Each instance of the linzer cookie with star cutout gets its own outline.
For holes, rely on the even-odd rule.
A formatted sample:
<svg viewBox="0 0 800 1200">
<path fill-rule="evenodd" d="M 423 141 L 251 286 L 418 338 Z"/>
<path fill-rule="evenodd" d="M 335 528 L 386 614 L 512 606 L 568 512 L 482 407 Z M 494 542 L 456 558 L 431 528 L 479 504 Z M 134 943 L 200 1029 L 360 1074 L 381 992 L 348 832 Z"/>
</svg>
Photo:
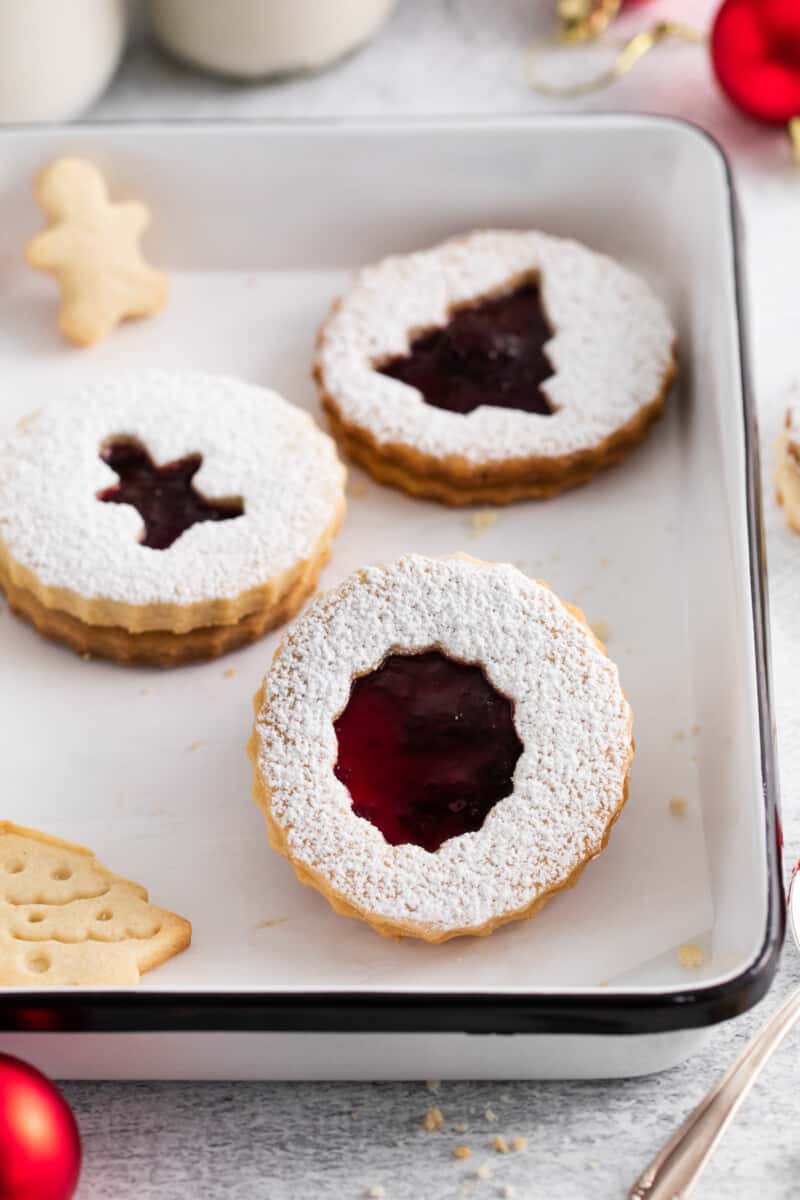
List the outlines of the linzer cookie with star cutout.
<svg viewBox="0 0 800 1200">
<path fill-rule="evenodd" d="M 290 861 L 300 881 L 319 890 L 339 914 L 360 918 L 382 934 L 440 942 L 463 934 L 486 935 L 504 923 L 533 916 L 555 892 L 574 885 L 588 862 L 603 850 L 626 799 L 633 755 L 632 716 L 615 668 L 579 611 L 512 566 L 484 562 L 461 555 L 438 559 L 411 555 L 390 564 L 363 569 L 311 605 L 286 636 L 256 698 L 256 721 L 248 749 L 254 766 L 254 798 L 265 813 L 270 844 Z"/>
<path fill-rule="evenodd" d="M 345 451 L 379 480 L 417 495 L 451 504 L 494 503 L 551 496 L 591 478 L 600 469 L 621 459 L 659 416 L 676 369 L 674 328 L 660 299 L 643 279 L 618 263 L 579 244 L 536 232 L 486 231 L 451 240 L 432 249 L 386 259 L 359 272 L 350 290 L 338 301 L 320 333 L 314 370 L 332 430 Z"/>
<path fill-rule="evenodd" d="M 344 515 L 344 472 L 332 440 L 308 416 L 275 393 L 234 379 L 193 372 L 141 371 L 94 384 L 27 417 L 0 444 L 0 582 L 12 609 L 49 637 L 65 642 L 79 653 L 164 666 L 219 655 L 258 638 L 294 614 L 314 589 Z"/>
</svg>

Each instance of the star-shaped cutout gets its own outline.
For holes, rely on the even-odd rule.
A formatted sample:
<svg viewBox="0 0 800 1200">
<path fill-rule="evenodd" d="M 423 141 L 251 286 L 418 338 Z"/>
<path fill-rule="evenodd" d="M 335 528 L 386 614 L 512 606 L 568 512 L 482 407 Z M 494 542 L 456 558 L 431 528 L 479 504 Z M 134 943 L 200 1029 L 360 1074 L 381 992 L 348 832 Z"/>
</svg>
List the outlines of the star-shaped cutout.
<svg viewBox="0 0 800 1200">
<path fill-rule="evenodd" d="M 244 515 L 244 505 L 240 498 L 209 500 L 194 488 L 193 480 L 202 463 L 202 457 L 199 453 L 158 467 L 145 448 L 129 439 L 120 439 L 108 443 L 101 452 L 101 458 L 119 477 L 119 483 L 98 493 L 98 499 L 104 502 L 132 505 L 143 519 L 145 529 L 141 544 L 156 550 L 168 549 L 187 529 L 200 522 L 229 520 Z"/>
</svg>

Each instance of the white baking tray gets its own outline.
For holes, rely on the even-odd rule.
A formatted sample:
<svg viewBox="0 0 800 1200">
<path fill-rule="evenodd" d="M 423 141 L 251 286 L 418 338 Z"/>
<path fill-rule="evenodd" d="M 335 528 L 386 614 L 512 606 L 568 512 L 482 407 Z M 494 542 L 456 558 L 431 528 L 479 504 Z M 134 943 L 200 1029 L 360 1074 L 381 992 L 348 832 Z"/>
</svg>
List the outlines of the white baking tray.
<svg viewBox="0 0 800 1200">
<path fill-rule="evenodd" d="M 768 988 L 782 935 L 753 435 L 744 392 L 732 195 L 724 160 L 713 143 L 689 126 L 649 118 L 591 117 L 574 119 L 298 124 L 111 126 L 0 134 L 0 428 L 91 378 L 132 366 L 192 367 L 229 372 L 270 386 L 319 415 L 309 366 L 317 327 L 356 266 L 478 227 L 534 227 L 578 238 L 643 272 L 666 299 L 679 331 L 681 371 L 664 419 L 623 465 L 558 500 L 503 508 L 495 525 L 477 536 L 469 513 L 409 499 L 352 471 L 349 514 L 322 585 L 330 586 L 359 565 L 411 550 L 436 554 L 457 550 L 517 563 L 602 623 L 634 712 L 637 749 L 629 801 L 606 850 L 573 891 L 555 898 L 535 920 L 437 947 L 380 939 L 363 924 L 341 919 L 268 848 L 245 754 L 253 696 L 280 635 L 218 662 L 164 673 L 80 660 L 4 612 L 0 618 L 2 816 L 90 846 L 110 868 L 147 885 L 155 902 L 187 915 L 194 925 L 193 947 L 128 991 L 0 992 L 1 1041 L 61 1076 L 241 1077 L 622 1074 L 664 1067 L 695 1048 L 709 1024 L 747 1008 Z M 146 198 L 155 215 L 146 250 L 173 277 L 169 307 L 157 319 L 127 326 L 88 353 L 66 346 L 56 334 L 54 285 L 21 265 L 21 247 L 42 222 L 30 195 L 33 175 L 47 160 L 64 153 L 89 155 L 106 172 L 114 196 Z M 676 951 L 689 940 L 703 946 L 705 966 L 688 972 Z M 673 795 L 687 798 L 685 817 L 669 811 Z M 500 1043 L 468 1034 L 517 1033 Z"/>
</svg>

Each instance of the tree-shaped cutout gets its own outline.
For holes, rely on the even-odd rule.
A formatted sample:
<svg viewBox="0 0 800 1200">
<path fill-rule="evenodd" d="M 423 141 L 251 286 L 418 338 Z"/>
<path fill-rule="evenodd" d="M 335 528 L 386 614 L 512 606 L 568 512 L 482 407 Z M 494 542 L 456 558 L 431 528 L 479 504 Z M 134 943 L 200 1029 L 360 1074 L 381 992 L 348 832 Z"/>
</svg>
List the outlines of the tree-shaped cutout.
<svg viewBox="0 0 800 1200">
<path fill-rule="evenodd" d="M 466 415 L 481 406 L 515 409 L 546 416 L 552 415 L 553 409 L 541 386 L 555 372 L 544 348 L 554 333 L 543 306 L 538 278 L 528 278 L 511 292 L 453 308 L 446 326 L 423 332 L 412 339 L 408 355 L 385 362 L 379 367 L 380 372 L 416 388 L 429 405 Z"/>
<path fill-rule="evenodd" d="M 241 498 L 208 499 L 194 487 L 193 480 L 202 463 L 202 456 L 198 453 L 160 466 L 155 464 L 145 448 L 131 439 L 119 438 L 106 443 L 102 449 L 100 457 L 119 477 L 119 483 L 98 493 L 98 499 L 103 502 L 132 505 L 138 511 L 146 527 L 140 544 L 155 550 L 168 549 L 187 530 L 198 523 L 226 521 L 244 515 L 244 505 Z"/>
</svg>

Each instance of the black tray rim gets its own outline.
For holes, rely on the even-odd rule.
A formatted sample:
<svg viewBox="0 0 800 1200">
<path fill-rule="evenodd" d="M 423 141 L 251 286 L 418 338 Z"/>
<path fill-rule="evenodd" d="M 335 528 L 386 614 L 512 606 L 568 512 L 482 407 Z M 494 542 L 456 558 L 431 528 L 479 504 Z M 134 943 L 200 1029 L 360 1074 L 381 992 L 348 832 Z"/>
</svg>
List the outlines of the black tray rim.
<svg viewBox="0 0 800 1200">
<path fill-rule="evenodd" d="M 654 993 L 647 990 L 548 992 L 530 994 L 334 992 L 330 993 L 184 992 L 121 990 L 33 990 L 0 992 L 0 1028 L 1 1032 L 80 1033 L 265 1032 L 342 1033 L 438 1033 L 632 1036 L 701 1029 L 740 1015 L 763 999 L 774 978 L 785 934 L 786 906 L 782 883 L 782 842 L 771 679 L 768 596 L 757 422 L 751 374 L 742 254 L 742 226 L 730 161 L 718 141 L 706 130 L 684 119 L 655 114 L 607 112 L 555 115 L 518 114 L 373 117 L 127 120 L 93 121 L 66 128 L 49 125 L 9 125 L 0 130 L 0 136 L 120 131 L 161 132 L 172 127 L 184 133 L 239 129 L 269 132 L 323 129 L 443 129 L 564 126 L 613 120 L 613 124 L 679 128 L 704 140 L 719 158 L 725 175 L 733 249 L 739 361 L 743 398 L 748 542 L 767 860 L 766 928 L 762 943 L 752 961 L 739 973 L 713 985 Z"/>
</svg>

